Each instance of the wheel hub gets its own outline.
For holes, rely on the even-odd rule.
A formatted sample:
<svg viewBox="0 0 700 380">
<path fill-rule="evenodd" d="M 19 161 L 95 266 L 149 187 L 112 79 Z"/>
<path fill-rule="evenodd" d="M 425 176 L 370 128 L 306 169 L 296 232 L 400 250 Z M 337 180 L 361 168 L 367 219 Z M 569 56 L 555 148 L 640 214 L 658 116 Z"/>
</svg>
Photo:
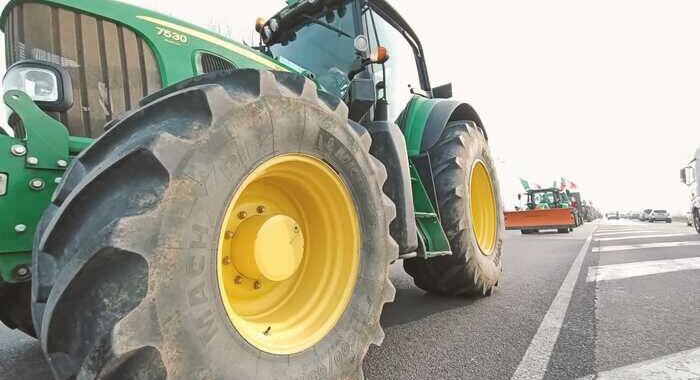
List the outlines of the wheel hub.
<svg viewBox="0 0 700 380">
<path fill-rule="evenodd" d="M 255 167 L 239 185 L 230 198 L 221 225 L 217 258 L 217 276 L 221 301 L 234 328 L 253 347 L 270 354 L 294 354 L 314 346 L 330 332 L 342 316 L 350 301 L 359 275 L 360 261 L 360 225 L 355 205 L 348 187 L 337 171 L 323 160 L 303 154 L 290 154 L 275 157 Z"/>
<path fill-rule="evenodd" d="M 269 216 L 255 216 L 241 223 L 232 241 L 232 250 L 237 253 L 234 257 L 234 264 L 238 271 L 246 277 L 253 279 L 265 279 L 278 282 L 289 279 L 298 269 L 302 261 L 304 248 L 304 239 L 303 234 L 297 222 L 291 217 L 284 215 L 273 215 Z"/>
</svg>

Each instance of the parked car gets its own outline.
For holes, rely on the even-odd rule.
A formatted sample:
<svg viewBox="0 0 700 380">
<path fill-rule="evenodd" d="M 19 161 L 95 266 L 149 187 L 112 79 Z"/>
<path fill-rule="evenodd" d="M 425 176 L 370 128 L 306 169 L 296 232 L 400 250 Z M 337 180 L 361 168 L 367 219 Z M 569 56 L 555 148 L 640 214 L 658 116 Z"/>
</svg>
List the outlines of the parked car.
<svg viewBox="0 0 700 380">
<path fill-rule="evenodd" d="M 666 221 L 667 223 L 671 223 L 672 221 L 671 215 L 668 211 L 661 209 L 656 209 L 651 212 L 648 217 L 648 221 L 654 223 L 652 222 L 661 221 Z"/>
<path fill-rule="evenodd" d="M 616 219 L 620 219 L 620 217 L 619 212 L 615 211 L 614 212 L 610 212 L 606 213 L 606 218 L 609 220 Z"/>
<path fill-rule="evenodd" d="M 650 209 L 645 209 L 640 212 L 639 220 L 641 221 L 645 221 L 648 220 L 649 214 L 654 210 Z"/>
<path fill-rule="evenodd" d="M 639 219 L 640 217 L 640 212 L 632 211 L 629 214 L 629 219 Z"/>
</svg>

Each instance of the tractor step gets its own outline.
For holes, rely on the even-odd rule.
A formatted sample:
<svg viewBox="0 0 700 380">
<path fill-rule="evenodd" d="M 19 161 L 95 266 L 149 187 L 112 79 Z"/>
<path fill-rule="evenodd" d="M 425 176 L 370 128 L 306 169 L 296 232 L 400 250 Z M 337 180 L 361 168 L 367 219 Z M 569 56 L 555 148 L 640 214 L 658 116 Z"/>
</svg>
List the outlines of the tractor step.
<svg viewBox="0 0 700 380">
<path fill-rule="evenodd" d="M 452 255 L 452 252 L 450 251 L 430 251 L 425 253 L 423 257 L 425 259 L 429 259 L 435 257 L 444 256 L 448 256 Z"/>
</svg>

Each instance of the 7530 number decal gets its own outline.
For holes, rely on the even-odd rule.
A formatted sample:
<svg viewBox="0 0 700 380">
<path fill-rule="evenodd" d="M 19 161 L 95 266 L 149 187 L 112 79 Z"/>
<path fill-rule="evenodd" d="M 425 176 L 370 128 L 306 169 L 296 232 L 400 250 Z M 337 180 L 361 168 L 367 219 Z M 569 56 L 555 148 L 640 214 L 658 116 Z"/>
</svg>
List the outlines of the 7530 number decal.
<svg viewBox="0 0 700 380">
<path fill-rule="evenodd" d="M 160 27 L 156 27 L 156 30 L 158 35 L 163 37 L 167 40 L 169 40 L 178 43 L 186 43 L 188 42 L 188 38 L 186 35 L 179 33 L 166 29 Z"/>
</svg>

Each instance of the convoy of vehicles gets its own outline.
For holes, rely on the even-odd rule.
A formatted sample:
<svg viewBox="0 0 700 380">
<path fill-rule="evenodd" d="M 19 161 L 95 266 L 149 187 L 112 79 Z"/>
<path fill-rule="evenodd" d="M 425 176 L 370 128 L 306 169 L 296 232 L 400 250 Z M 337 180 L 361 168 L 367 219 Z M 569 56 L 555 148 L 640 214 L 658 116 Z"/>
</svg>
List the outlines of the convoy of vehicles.
<svg viewBox="0 0 700 380">
<path fill-rule="evenodd" d="M 278 14 L 255 25 L 263 45 L 253 49 L 183 21 L 112 0 L 10 0 L 0 19 L 6 42 L 8 68 L 3 90 L 13 133 L 0 135 L 0 321 L 38 338 L 56 379 L 222 379 L 235 372 L 240 379 L 362 379 L 362 361 L 370 344 L 380 344 L 384 336 L 379 321 L 384 303 L 393 301 L 395 290 L 388 277 L 388 265 L 399 258 L 419 288 L 443 295 L 492 294 L 501 276 L 503 216 L 499 186 L 484 124 L 470 104 L 452 99 L 451 85 L 431 86 L 421 41 L 401 15 L 384 0 L 290 0 Z"/>
<path fill-rule="evenodd" d="M 681 182 L 688 188 L 689 200 L 689 213 L 692 219 L 692 224 L 698 233 L 700 233 L 700 183 L 698 183 L 698 179 L 700 176 L 698 164 L 700 160 L 700 148 L 698 148 L 694 154 L 693 159 L 688 164 L 688 165 L 681 169 L 680 174 Z"/>
</svg>

